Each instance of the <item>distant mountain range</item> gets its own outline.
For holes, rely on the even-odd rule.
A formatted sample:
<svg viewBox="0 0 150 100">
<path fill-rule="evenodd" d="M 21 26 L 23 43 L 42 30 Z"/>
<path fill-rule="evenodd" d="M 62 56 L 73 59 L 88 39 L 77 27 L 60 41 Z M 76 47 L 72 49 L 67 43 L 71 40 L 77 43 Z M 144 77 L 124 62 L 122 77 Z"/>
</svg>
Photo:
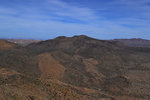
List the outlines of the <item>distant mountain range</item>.
<svg viewBox="0 0 150 100">
<path fill-rule="evenodd" d="M 27 39 L 6 39 L 7 41 L 21 45 L 25 46 L 32 43 L 36 43 L 41 41 L 43 40 L 39 40 Z"/>
<path fill-rule="evenodd" d="M 57 38 L 44 41 L 34 41 L 21 43 L 23 46 L 18 42 L 11 41 L 5 40 L 0 40 L 0 100 L 150 100 L 150 54 L 149 41 L 147 40 L 136 39 L 126 40 L 100 40 L 92 38 L 87 36 L 82 35 L 80 36 L 66 37 L 62 36 Z M 146 42 L 140 42 L 142 41 L 148 41 Z M 133 41 L 133 43 L 130 42 Z"/>
<path fill-rule="evenodd" d="M 138 39 L 139 38 L 134 38 L 132 39 L 115 39 L 115 41 L 119 41 L 125 44 L 126 45 L 136 47 L 150 47 L 150 40 Z"/>
<path fill-rule="evenodd" d="M 126 45 L 128 46 L 135 47 L 150 47 L 150 40 L 147 40 L 139 38 L 134 38 L 130 39 L 115 39 L 112 41 L 116 41 L 121 42 Z M 4 39 L 10 42 L 25 46 L 28 45 L 32 43 L 37 43 L 45 40 L 41 40 L 29 39 Z M 110 41 L 111 41 L 111 40 L 107 40 Z"/>
</svg>

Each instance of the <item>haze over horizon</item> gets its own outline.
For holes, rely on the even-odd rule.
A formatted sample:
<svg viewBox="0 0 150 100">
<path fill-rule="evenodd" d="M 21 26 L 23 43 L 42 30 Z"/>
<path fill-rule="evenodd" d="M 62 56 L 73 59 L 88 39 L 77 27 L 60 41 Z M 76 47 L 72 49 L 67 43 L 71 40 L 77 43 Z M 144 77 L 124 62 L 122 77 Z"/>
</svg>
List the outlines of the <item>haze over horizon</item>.
<svg viewBox="0 0 150 100">
<path fill-rule="evenodd" d="M 31 39 L 29 38 L 38 39 L 48 39 L 53 38 L 59 36 L 68 36 L 79 35 L 83 34 L 92 37 L 100 39 L 104 39 L 125 38 L 137 38 L 150 39 L 150 1 L 148 0 L 91 0 L 93 1 L 85 0 L 1 0 L 0 7 L 0 38 L 20 38 Z"/>
</svg>

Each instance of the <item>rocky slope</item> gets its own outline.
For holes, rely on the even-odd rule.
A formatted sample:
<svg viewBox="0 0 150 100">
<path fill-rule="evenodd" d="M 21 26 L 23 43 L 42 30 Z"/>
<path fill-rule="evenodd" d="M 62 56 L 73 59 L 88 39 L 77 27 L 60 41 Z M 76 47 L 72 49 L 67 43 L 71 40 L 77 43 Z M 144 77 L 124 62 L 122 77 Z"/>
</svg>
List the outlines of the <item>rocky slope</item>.
<svg viewBox="0 0 150 100">
<path fill-rule="evenodd" d="M 150 98 L 150 63 L 150 49 L 145 47 L 129 47 L 120 42 L 116 41 L 111 41 L 99 40 L 95 39 L 82 35 L 81 36 L 67 37 L 58 37 L 54 39 L 30 44 L 24 47 L 17 45 L 10 49 L 5 50 L 1 48 L 5 47 L 0 45 L 0 100 L 16 100 L 20 99 L 25 100 L 149 100 Z M 7 42 L 9 44 L 15 44 Z"/>
</svg>

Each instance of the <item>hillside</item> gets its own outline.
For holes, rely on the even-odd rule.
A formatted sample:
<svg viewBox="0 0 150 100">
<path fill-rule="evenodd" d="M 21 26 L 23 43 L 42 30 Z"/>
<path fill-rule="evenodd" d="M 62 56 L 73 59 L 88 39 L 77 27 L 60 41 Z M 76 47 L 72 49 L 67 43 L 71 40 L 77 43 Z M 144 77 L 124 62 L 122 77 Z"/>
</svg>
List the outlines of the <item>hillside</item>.
<svg viewBox="0 0 150 100">
<path fill-rule="evenodd" d="M 4 40 L 0 40 L 0 49 L 1 49 L 5 50 L 3 49 L 7 50 L 5 49 L 10 49 L 16 46 L 16 44 L 8 42 L 9 41 Z"/>
<path fill-rule="evenodd" d="M 0 100 L 16 100 L 20 99 L 25 100 L 149 100 L 150 98 L 150 48 L 144 47 L 130 47 L 126 45 L 119 41 L 99 40 L 95 39 L 82 35 L 81 36 L 67 37 L 58 37 L 54 39 L 43 41 L 36 43 L 32 43 L 26 46 L 22 46 L 18 45 L 10 49 L 5 50 L 0 48 Z M 1 48 L 5 48 L 2 45 Z M 10 44 L 14 44 L 7 42 Z"/>
</svg>

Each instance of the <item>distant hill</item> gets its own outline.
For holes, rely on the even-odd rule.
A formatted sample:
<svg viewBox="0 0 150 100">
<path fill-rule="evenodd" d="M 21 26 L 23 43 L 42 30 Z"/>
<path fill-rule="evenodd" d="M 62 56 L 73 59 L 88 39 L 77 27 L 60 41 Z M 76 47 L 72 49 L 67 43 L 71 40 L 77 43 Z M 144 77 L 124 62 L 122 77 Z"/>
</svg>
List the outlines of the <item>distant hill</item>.
<svg viewBox="0 0 150 100">
<path fill-rule="evenodd" d="M 92 38 L 87 36 L 81 35 L 82 36 L 65 37 L 63 36 L 48 40 L 29 44 L 25 46 L 18 45 L 10 49 L 9 48 L 6 50 L 0 49 L 0 99 L 3 100 L 150 100 L 150 82 L 149 78 L 150 74 L 150 48 L 144 47 L 140 47 L 133 46 L 130 47 L 117 40 L 113 41 L 107 40 L 100 40 Z M 7 43 L 14 44 L 9 42 Z"/>
<path fill-rule="evenodd" d="M 138 39 L 135 38 L 131 39 L 116 39 L 113 41 L 119 41 L 125 44 L 126 45 L 136 47 L 150 47 L 150 40 Z"/>
<path fill-rule="evenodd" d="M 6 39 L 7 41 L 18 44 L 24 46 L 25 46 L 31 43 L 36 43 L 41 41 L 43 40 L 39 40 L 27 39 Z"/>
</svg>

